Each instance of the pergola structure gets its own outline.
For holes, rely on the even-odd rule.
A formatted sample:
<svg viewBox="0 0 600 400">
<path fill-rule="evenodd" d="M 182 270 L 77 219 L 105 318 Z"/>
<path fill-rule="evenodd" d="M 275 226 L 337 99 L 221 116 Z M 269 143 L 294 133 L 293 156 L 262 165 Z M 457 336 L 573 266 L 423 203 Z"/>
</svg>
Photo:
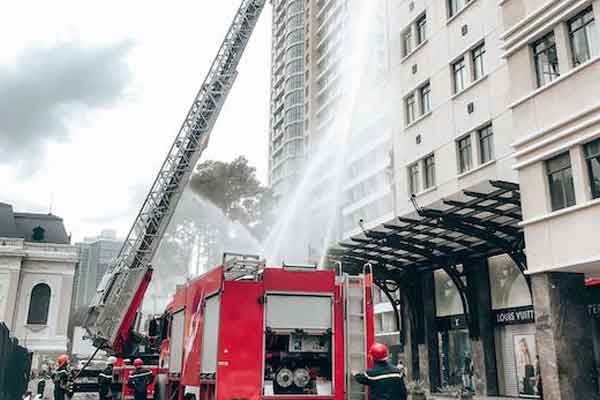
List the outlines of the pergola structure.
<svg viewBox="0 0 600 400">
<path fill-rule="evenodd" d="M 520 192 L 518 184 L 502 181 L 487 181 L 427 207 L 420 207 L 413 197 L 413 202 L 416 211 L 407 216 L 399 217 L 341 243 L 329 251 L 330 259 L 341 263 L 344 271 L 353 274 L 362 272 L 365 265 L 369 263 L 373 271 L 375 281 L 383 290 L 391 301 L 397 315 L 400 301 L 392 298 L 391 293 L 399 288 L 410 298 L 413 286 L 419 285 L 419 277 L 424 273 L 443 268 L 457 288 L 463 305 L 465 317 L 471 336 L 478 337 L 477 324 L 471 311 L 475 302 L 473 289 L 469 284 L 466 275 L 466 265 L 475 260 L 481 260 L 494 255 L 508 254 L 523 273 L 526 269 L 526 259 L 524 251 L 524 234 L 519 224 L 522 220 Z M 413 295 L 412 304 L 420 300 Z"/>
</svg>

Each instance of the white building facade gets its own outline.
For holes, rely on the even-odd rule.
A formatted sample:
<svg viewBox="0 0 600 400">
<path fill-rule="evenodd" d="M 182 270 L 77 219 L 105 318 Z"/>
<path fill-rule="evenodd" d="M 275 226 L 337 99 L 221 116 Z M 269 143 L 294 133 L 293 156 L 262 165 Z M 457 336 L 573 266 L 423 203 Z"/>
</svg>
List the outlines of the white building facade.
<svg viewBox="0 0 600 400">
<path fill-rule="evenodd" d="M 57 356 L 67 351 L 67 327 L 69 321 L 74 272 L 78 257 L 76 247 L 70 244 L 70 239 L 65 231 L 62 219 L 53 215 L 47 214 L 15 213 L 9 204 L 0 203 L 0 320 L 4 321 L 19 342 L 33 353 L 32 368 L 39 368 L 45 364 L 50 365 L 54 363 Z"/>
</svg>

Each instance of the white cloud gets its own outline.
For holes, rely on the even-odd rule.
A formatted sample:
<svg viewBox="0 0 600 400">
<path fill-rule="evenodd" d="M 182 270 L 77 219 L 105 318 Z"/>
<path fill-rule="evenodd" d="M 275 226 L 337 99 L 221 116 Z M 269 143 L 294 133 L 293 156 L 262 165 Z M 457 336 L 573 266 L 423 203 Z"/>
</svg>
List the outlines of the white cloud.
<svg viewBox="0 0 600 400">
<path fill-rule="evenodd" d="M 31 177 L 23 178 L 13 163 L 9 166 L 0 163 L 0 180 L 3 184 L 1 201 L 11 202 L 17 210 L 46 212 L 52 196 L 54 213 L 64 218 L 67 229 L 72 231 L 76 240 L 97 233 L 101 228 L 115 227 L 121 235 L 125 235 L 138 209 L 140 196 L 153 180 L 194 96 L 200 85 L 239 5 L 239 0 L 182 0 L 166 3 L 104 1 L 100 3 L 68 1 L 55 1 L 48 4 L 29 1 L 11 3 L 2 11 L 7 23 L 0 26 L 0 46 L 4 49 L 0 59 L 0 69 L 13 67 L 25 50 L 34 47 L 51 47 L 59 43 L 77 43 L 90 48 L 101 48 L 128 40 L 136 44 L 127 54 L 126 61 L 131 73 L 131 81 L 122 99 L 109 108 L 86 110 L 71 108 L 66 118 L 61 119 L 66 133 L 61 142 L 44 140 L 52 131 L 40 132 L 39 152 L 18 156 L 21 163 L 41 162 Z M 260 177 L 265 180 L 267 166 L 270 47 L 270 10 L 267 6 L 240 66 L 240 74 L 211 136 L 211 144 L 202 159 L 230 160 L 242 153 L 258 170 Z M 11 137 L 0 137 L 0 143 L 8 143 Z M 0 135 L 14 135 L 14 132 L 1 132 Z"/>
</svg>

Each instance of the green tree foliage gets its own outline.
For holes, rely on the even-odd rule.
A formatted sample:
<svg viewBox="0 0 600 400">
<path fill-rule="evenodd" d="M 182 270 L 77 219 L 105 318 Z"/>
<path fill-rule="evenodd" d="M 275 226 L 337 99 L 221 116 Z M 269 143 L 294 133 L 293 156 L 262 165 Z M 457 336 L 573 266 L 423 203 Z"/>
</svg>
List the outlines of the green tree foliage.
<svg viewBox="0 0 600 400">
<path fill-rule="evenodd" d="M 223 211 L 225 215 L 233 221 L 236 221 L 249 228 L 258 239 L 262 239 L 267 233 L 269 225 L 273 222 L 276 199 L 271 190 L 261 185 L 256 175 L 256 169 L 250 165 L 245 157 L 241 156 L 229 163 L 218 161 L 206 161 L 198 165 L 191 179 L 190 186 L 193 191 L 211 202 Z"/>
</svg>

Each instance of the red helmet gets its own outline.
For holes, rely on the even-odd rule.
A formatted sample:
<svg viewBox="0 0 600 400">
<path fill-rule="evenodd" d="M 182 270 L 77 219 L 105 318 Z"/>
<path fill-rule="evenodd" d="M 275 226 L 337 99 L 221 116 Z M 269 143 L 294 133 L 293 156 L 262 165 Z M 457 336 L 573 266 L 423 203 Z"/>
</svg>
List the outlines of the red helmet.
<svg viewBox="0 0 600 400">
<path fill-rule="evenodd" d="M 374 361 L 384 361 L 388 359 L 388 349 L 386 345 L 384 344 L 378 343 L 374 343 L 371 347 L 369 351 L 369 355 L 373 358 Z"/>
<path fill-rule="evenodd" d="M 60 355 L 57 359 L 57 363 L 59 367 L 62 367 L 64 365 L 69 363 L 69 358 L 67 355 L 63 354 L 64 355 Z"/>
<path fill-rule="evenodd" d="M 139 358 L 136 358 L 133 363 L 134 367 L 141 367 L 143 364 L 143 360 Z"/>
</svg>

